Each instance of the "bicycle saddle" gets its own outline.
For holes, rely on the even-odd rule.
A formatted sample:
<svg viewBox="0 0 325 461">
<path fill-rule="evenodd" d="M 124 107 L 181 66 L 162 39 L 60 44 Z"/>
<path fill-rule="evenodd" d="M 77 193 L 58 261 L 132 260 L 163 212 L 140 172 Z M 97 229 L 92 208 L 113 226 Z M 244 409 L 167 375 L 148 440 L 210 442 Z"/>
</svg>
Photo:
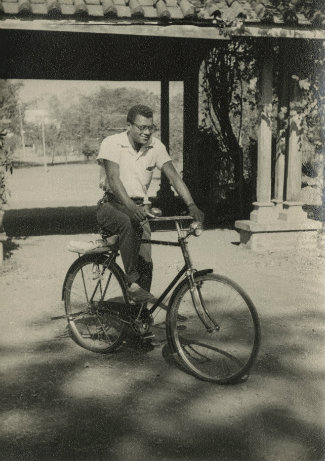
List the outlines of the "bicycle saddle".
<svg viewBox="0 0 325 461">
<path fill-rule="evenodd" d="M 94 241 L 85 242 L 83 241 L 75 241 L 71 240 L 68 245 L 67 249 L 70 251 L 79 253 L 80 254 L 101 253 L 105 252 L 117 243 L 118 239 L 118 235 L 113 235 L 105 239 L 98 239 Z"/>
</svg>

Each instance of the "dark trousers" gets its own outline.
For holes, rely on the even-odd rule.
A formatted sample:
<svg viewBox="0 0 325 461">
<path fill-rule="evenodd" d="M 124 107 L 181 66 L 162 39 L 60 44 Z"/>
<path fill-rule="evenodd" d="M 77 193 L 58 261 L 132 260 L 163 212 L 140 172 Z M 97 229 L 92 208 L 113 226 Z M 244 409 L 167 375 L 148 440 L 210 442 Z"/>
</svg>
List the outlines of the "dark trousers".
<svg viewBox="0 0 325 461">
<path fill-rule="evenodd" d="M 141 238 L 150 239 L 151 232 L 149 223 L 147 221 L 142 225 L 131 217 L 129 212 L 125 206 L 112 197 L 108 201 L 106 197 L 98 202 L 97 213 L 97 221 L 102 230 L 111 234 L 119 234 L 119 246 L 122 260 L 126 275 L 127 283 L 137 282 L 143 288 L 149 291 L 151 286 L 153 267 L 151 257 L 151 244 L 141 244 Z"/>
</svg>

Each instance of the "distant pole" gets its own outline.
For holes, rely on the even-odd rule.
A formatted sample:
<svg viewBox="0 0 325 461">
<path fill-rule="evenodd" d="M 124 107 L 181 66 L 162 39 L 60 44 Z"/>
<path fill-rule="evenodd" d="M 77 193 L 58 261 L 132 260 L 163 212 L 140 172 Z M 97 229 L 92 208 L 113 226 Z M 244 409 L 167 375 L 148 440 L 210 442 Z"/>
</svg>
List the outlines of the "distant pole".
<svg viewBox="0 0 325 461">
<path fill-rule="evenodd" d="M 47 173 L 46 151 L 45 138 L 45 132 L 44 121 L 43 119 L 41 123 L 42 129 L 42 138 L 43 150 L 44 168 Z"/>
<path fill-rule="evenodd" d="M 21 139 L 22 143 L 23 155 L 23 160 L 26 160 L 25 142 L 24 134 L 22 117 L 21 106 L 21 101 L 19 101 L 18 104 L 19 117 L 20 129 Z"/>
</svg>

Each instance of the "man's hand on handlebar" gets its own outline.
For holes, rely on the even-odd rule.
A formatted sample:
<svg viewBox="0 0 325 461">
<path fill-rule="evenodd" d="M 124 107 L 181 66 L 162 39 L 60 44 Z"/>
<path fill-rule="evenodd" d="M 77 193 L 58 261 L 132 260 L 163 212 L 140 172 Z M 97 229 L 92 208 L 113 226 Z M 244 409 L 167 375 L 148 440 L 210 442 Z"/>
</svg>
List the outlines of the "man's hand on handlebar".
<svg viewBox="0 0 325 461">
<path fill-rule="evenodd" d="M 133 217 L 136 221 L 140 222 L 144 221 L 147 217 L 146 212 L 143 206 L 139 206 L 132 202 L 128 208 L 133 215 Z"/>
<path fill-rule="evenodd" d="M 195 221 L 198 221 L 202 223 L 204 222 L 204 213 L 193 203 L 188 207 L 189 215 L 193 217 Z"/>
</svg>

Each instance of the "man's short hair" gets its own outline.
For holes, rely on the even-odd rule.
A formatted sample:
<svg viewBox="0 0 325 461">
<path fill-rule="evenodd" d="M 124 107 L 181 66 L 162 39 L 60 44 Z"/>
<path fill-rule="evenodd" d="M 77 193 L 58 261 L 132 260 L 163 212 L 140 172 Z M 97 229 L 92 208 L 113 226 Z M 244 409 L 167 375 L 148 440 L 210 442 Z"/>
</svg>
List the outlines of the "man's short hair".
<svg viewBox="0 0 325 461">
<path fill-rule="evenodd" d="M 139 104 L 132 107 L 130 109 L 127 115 L 127 122 L 132 123 L 134 123 L 134 121 L 137 115 L 140 115 L 146 118 L 152 118 L 153 116 L 153 110 L 147 106 Z"/>
</svg>

